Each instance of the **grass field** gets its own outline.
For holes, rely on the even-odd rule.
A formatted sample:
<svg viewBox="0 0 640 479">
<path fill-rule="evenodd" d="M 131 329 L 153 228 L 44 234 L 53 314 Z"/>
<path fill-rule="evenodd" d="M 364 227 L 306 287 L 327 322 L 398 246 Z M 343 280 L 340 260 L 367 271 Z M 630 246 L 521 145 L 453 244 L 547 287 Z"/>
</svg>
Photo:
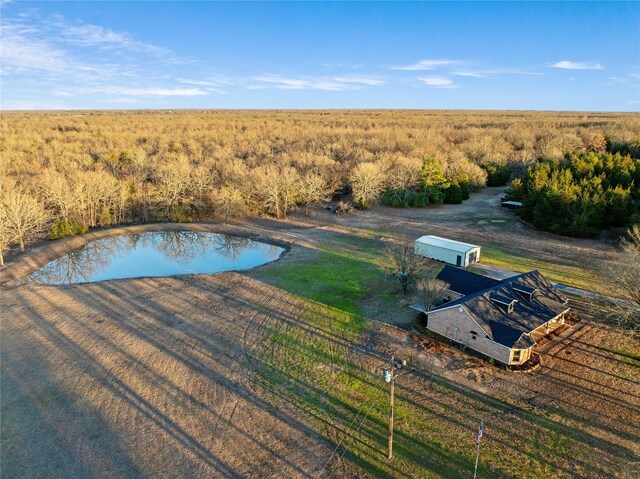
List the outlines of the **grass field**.
<svg viewBox="0 0 640 479">
<path fill-rule="evenodd" d="M 546 277 L 554 283 L 560 283 L 582 289 L 594 291 L 600 291 L 607 289 L 598 278 L 597 272 L 595 270 L 570 264 L 559 262 L 552 263 L 518 255 L 517 253 L 507 253 L 501 247 L 489 245 L 483 246 L 481 262 L 484 264 L 518 272 L 528 272 L 534 270 L 538 270 Z"/>
<path fill-rule="evenodd" d="M 214 276 L 130 280 L 56 288 L 25 286 L 3 292 L 3 431 L 3 477 L 39 477 L 50 474 L 84 478 L 88 466 L 102 472 L 109 464 L 122 478 L 163 471 L 170 476 L 186 471 L 193 477 L 356 477 L 359 470 L 372 477 L 471 477 L 478 421 L 483 416 L 486 424 L 480 467 L 481 478 L 623 477 L 637 453 L 638 399 L 634 386 L 638 371 L 636 345 L 609 329 L 589 328 L 574 340 L 551 354 L 544 375 L 509 375 L 459 352 L 431 353 L 415 348 L 408 332 L 366 321 L 363 317 L 236 274 Z M 397 382 L 394 462 L 385 461 L 388 397 L 381 371 L 391 350 L 409 361 L 411 370 Z M 487 376 L 480 384 L 466 379 L 471 370 Z M 71 466 L 81 457 L 85 466 Z"/>
<path fill-rule="evenodd" d="M 332 340 L 325 343 L 302 339 L 296 329 L 288 328 L 275 334 L 277 344 L 288 358 L 313 358 L 307 365 L 299 360 L 292 363 L 284 358 L 271 354 L 262 379 L 276 387 L 283 381 L 293 382 L 293 386 L 286 388 L 287 400 L 312 413 L 320 426 L 326 425 L 324 413 L 348 423 L 351 416 L 358 433 L 349 437 L 349 447 L 342 450 L 347 458 L 375 477 L 465 477 L 461 470 L 472 470 L 471 438 L 475 420 L 480 416 L 494 418 L 505 415 L 518 423 L 534 439 L 517 438 L 518 432 L 505 425 L 495 432 L 501 439 L 501 444 L 489 444 L 482 454 L 488 462 L 481 466 L 482 477 L 582 477 L 583 472 L 571 464 L 571 457 L 582 457 L 586 441 L 596 448 L 596 442 L 585 438 L 580 428 L 568 427 L 557 421 L 564 409 L 549 406 L 548 409 L 521 405 L 512 395 L 512 391 L 488 395 L 424 370 L 412 372 L 406 382 L 422 384 L 418 396 L 413 386 L 400 386 L 397 402 L 396 460 L 392 470 L 384 460 L 387 401 L 386 389 L 379 376 L 372 375 L 372 358 L 366 355 L 357 362 L 370 365 L 367 372 L 345 360 L 341 347 L 336 350 Z M 260 270 L 257 276 L 270 279 L 274 284 L 290 292 L 330 306 L 323 315 L 310 317 L 314 322 L 327 315 L 335 318 L 319 327 L 326 329 L 333 323 L 344 324 L 344 313 L 350 313 L 352 328 L 339 333 L 348 344 L 358 341 L 356 332 L 367 325 L 360 316 L 359 302 L 367 293 L 367 284 L 384 273 L 377 266 L 383 259 L 373 260 L 376 250 L 380 255 L 380 246 L 371 246 L 370 240 L 352 237 L 341 252 L 326 253 L 333 248 L 323 248 L 316 260 L 301 264 L 274 264 Z M 331 358 L 332 371 L 338 370 L 341 374 L 333 374 L 329 382 L 318 377 L 311 382 L 321 389 L 322 402 L 318 403 L 319 394 L 310 394 L 303 383 L 316 373 L 310 366 L 317 363 L 319 350 L 323 359 Z M 385 345 L 371 354 L 378 359 L 378 370 L 382 364 Z M 624 377 L 630 378 L 640 365 L 631 361 Z M 535 262 L 522 263 L 524 270 L 536 269 Z M 387 293 L 388 303 L 393 304 L 398 299 Z M 426 457 L 431 457 L 428 468 L 421 464 Z M 619 351 L 611 351 L 613 358 L 625 355 Z M 414 356 L 416 352 L 408 349 L 406 355 Z M 287 371 L 284 377 L 280 376 L 283 368 Z M 349 271 L 345 277 L 338 271 Z M 429 407 L 423 402 L 430 397 Z M 503 378 L 508 384 L 512 378 Z"/>
<path fill-rule="evenodd" d="M 384 278 L 384 242 L 373 235 L 313 229 L 289 229 L 290 237 L 302 238 L 283 259 L 242 274 L 128 280 L 59 287 L 26 286 L 0 290 L 2 297 L 2 453 L 3 477 L 203 477 L 328 477 L 471 478 L 479 419 L 486 421 L 478 477 L 505 478 L 631 478 L 637 473 L 640 400 L 636 381 L 640 368 L 638 343 L 608 327 L 589 324 L 546 354 L 542 370 L 530 375 L 511 374 L 455 349 L 423 350 L 410 332 L 367 319 L 406 309 L 394 283 Z M 409 370 L 397 380 L 394 462 L 386 462 L 388 390 L 381 373 L 392 351 L 409 362 Z"/>
</svg>

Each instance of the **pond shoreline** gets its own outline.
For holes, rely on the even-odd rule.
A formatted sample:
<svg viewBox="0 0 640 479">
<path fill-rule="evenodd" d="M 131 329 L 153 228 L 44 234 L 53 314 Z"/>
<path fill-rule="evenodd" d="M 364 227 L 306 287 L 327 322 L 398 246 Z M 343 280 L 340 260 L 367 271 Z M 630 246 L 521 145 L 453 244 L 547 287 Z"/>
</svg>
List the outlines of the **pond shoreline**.
<svg viewBox="0 0 640 479">
<path fill-rule="evenodd" d="M 274 261 L 282 259 L 291 249 L 292 243 L 268 236 L 250 227 L 245 227 L 220 223 L 152 223 L 136 225 L 121 226 L 91 231 L 83 235 L 74 236 L 55 240 L 49 240 L 44 244 L 35 247 L 17 255 L 0 268 L 0 286 L 4 286 L 8 282 L 21 279 L 50 262 L 92 241 L 117 236 L 149 232 L 182 231 L 209 233 L 216 233 L 245 238 L 258 242 L 280 247 L 285 251 Z M 259 265 L 252 269 L 259 268 L 265 265 Z"/>
</svg>

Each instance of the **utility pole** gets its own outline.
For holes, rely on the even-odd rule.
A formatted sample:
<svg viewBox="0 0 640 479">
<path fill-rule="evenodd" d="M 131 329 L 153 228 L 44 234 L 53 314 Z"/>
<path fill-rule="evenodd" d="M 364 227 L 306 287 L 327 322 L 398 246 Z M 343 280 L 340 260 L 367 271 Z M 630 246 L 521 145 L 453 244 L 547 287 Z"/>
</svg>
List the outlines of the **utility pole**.
<svg viewBox="0 0 640 479">
<path fill-rule="evenodd" d="M 477 471 L 479 459 L 480 449 L 480 444 L 482 439 L 483 433 L 483 420 L 482 418 L 477 438 L 477 452 L 474 471 L 474 479 L 476 479 L 477 475 Z"/>
<path fill-rule="evenodd" d="M 393 435 L 394 413 L 394 390 L 395 376 L 394 372 L 395 366 L 395 356 L 393 353 L 391 357 L 390 382 L 390 411 L 389 422 L 388 445 L 388 461 L 392 460 L 393 456 Z"/>
<path fill-rule="evenodd" d="M 393 353 L 391 356 L 391 382 L 389 390 L 389 452 L 387 456 L 387 461 L 393 459 L 393 401 L 395 380 L 396 380 L 394 372 L 395 366 L 395 356 Z"/>
<path fill-rule="evenodd" d="M 389 398 L 390 411 L 389 418 L 388 445 L 388 459 L 390 462 L 393 458 L 393 439 L 394 417 L 394 405 L 395 383 L 396 378 L 403 375 L 403 373 L 397 374 L 395 372 L 396 368 L 395 353 L 392 353 L 391 360 L 391 365 L 390 369 L 384 369 L 384 376 L 385 382 L 390 383 Z M 398 363 L 397 368 L 400 369 L 407 365 L 406 360 L 403 360 Z"/>
</svg>

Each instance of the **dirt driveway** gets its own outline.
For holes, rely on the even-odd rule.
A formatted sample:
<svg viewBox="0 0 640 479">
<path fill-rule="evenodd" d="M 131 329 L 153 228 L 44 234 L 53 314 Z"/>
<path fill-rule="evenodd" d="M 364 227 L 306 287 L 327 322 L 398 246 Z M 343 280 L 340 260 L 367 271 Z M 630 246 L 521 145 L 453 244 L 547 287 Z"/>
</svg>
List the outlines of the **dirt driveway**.
<svg viewBox="0 0 640 479">
<path fill-rule="evenodd" d="M 586 265 L 593 261 L 599 264 L 614 252 L 613 246 L 597 240 L 567 238 L 535 230 L 524 225 L 513 211 L 500 207 L 500 199 L 504 194 L 505 188 L 499 188 L 487 188 L 478 193 L 473 193 L 468 200 L 459 205 L 433 205 L 426 208 L 393 208 L 379 205 L 370 210 L 360 211 L 353 215 L 339 217 L 320 209 L 317 216 L 318 221 L 385 231 L 412 239 L 427 234 L 433 234 L 475 244 L 486 245 L 497 245 L 509 252 L 526 255 L 543 260 L 567 262 Z"/>
</svg>

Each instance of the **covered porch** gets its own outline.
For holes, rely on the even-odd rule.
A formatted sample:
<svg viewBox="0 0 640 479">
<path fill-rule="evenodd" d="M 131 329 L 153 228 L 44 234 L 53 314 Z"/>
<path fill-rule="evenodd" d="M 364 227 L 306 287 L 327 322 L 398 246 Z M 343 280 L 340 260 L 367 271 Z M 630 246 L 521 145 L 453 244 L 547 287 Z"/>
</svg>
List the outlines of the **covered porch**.
<svg viewBox="0 0 640 479">
<path fill-rule="evenodd" d="M 548 322 L 539 327 L 530 333 L 530 337 L 537 342 L 545 336 L 555 331 L 561 327 L 565 324 L 565 312 L 559 315 Z"/>
</svg>

